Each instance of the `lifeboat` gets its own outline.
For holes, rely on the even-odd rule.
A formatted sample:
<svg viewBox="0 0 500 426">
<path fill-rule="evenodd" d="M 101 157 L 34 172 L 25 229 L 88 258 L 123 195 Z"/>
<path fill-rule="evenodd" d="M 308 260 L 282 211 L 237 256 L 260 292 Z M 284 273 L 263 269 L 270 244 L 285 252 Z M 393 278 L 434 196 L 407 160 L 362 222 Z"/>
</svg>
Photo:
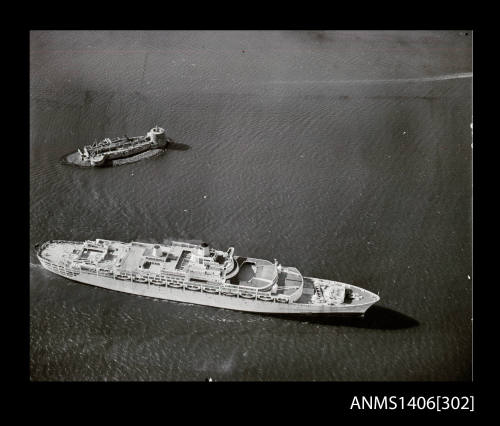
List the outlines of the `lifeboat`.
<svg viewBox="0 0 500 426">
<path fill-rule="evenodd" d="M 268 295 L 259 295 L 257 296 L 259 300 L 266 301 L 272 301 L 273 299 L 274 298 Z"/>
<path fill-rule="evenodd" d="M 288 301 L 288 298 L 280 297 L 278 296 L 276 299 L 277 302 L 282 303 L 288 303 L 289 299 Z"/>
<path fill-rule="evenodd" d="M 96 272 L 96 267 L 92 264 L 90 263 L 86 263 L 82 265 L 81 264 L 81 268 L 86 271 Z M 61 265 L 56 265 L 59 266 L 63 266 Z"/>
<path fill-rule="evenodd" d="M 135 276 L 133 279 L 134 282 L 141 283 L 146 283 L 149 281 L 146 278 L 138 276 Z"/>
<path fill-rule="evenodd" d="M 164 286 L 166 285 L 166 281 L 158 278 L 155 278 L 151 280 L 151 284 L 153 285 L 160 286 Z"/>
<path fill-rule="evenodd" d="M 199 285 L 190 284 L 186 286 L 186 289 L 193 291 L 199 291 L 201 290 L 201 286 Z"/>
<path fill-rule="evenodd" d="M 118 274 L 114 277 L 117 279 L 122 280 L 127 280 L 127 281 L 131 279 L 131 276 L 127 274 Z"/>
<path fill-rule="evenodd" d="M 236 293 L 230 290 L 225 290 L 221 291 L 221 294 L 227 296 L 233 297 L 236 296 Z"/>
<path fill-rule="evenodd" d="M 246 298 L 249 299 L 254 299 L 255 297 L 255 295 L 251 293 L 243 292 L 241 294 L 240 292 L 240 297 Z"/>
<path fill-rule="evenodd" d="M 182 286 L 182 284 L 174 282 L 170 282 L 167 284 L 169 287 L 176 288 L 181 288 Z"/>
<path fill-rule="evenodd" d="M 218 289 L 217 288 L 209 287 L 204 287 L 203 290 L 204 292 L 209 293 L 218 293 Z"/>
</svg>

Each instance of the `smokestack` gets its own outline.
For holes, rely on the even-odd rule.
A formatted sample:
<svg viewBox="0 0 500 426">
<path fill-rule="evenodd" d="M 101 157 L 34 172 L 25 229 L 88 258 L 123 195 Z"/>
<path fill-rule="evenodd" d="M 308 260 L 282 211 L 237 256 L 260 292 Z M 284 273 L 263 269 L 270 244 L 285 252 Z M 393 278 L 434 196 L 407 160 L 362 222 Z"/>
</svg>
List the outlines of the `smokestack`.
<svg viewBox="0 0 500 426">
<path fill-rule="evenodd" d="M 166 145 L 166 139 L 165 130 L 158 126 L 156 126 L 150 130 L 147 134 L 152 142 L 156 144 L 161 147 L 162 146 Z"/>
</svg>

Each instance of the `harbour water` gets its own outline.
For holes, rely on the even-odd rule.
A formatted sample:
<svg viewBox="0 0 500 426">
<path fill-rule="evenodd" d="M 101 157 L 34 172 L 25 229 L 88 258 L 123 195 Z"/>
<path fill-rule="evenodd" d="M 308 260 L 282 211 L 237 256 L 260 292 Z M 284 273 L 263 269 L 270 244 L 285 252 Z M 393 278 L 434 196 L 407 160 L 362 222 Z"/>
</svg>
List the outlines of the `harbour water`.
<svg viewBox="0 0 500 426">
<path fill-rule="evenodd" d="M 472 157 L 471 34 L 466 32 L 299 32 L 291 31 L 171 32 L 33 31 L 30 38 L 30 244 L 51 239 L 82 240 L 100 238 L 130 241 L 161 242 L 168 239 L 205 241 L 222 250 L 234 244 L 236 255 L 264 258 L 297 267 L 304 275 L 349 282 L 380 294 L 381 302 L 369 310 L 363 321 L 285 319 L 142 298 L 81 285 L 50 273 L 39 265 L 34 252 L 30 251 L 30 376 L 32 380 L 143 380 L 152 381 L 235 380 L 379 381 L 472 380 L 471 161 Z M 157 157 L 119 167 L 83 169 L 59 164 L 61 156 L 103 137 L 143 135 L 157 123 L 178 146 Z"/>
</svg>

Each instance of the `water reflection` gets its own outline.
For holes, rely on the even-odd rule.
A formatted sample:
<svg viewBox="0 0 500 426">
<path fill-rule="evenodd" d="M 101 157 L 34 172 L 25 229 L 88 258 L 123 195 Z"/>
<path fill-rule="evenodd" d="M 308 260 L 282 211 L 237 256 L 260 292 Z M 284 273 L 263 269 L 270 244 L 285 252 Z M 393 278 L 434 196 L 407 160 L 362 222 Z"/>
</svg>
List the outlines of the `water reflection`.
<svg viewBox="0 0 500 426">
<path fill-rule="evenodd" d="M 417 320 L 397 311 L 381 306 L 372 306 L 363 317 L 357 316 L 311 315 L 306 316 L 302 315 L 283 315 L 277 314 L 271 316 L 279 318 L 317 324 L 337 326 L 346 326 L 370 329 L 383 329 L 387 330 L 396 329 L 405 329 L 415 327 L 420 324 Z"/>
</svg>

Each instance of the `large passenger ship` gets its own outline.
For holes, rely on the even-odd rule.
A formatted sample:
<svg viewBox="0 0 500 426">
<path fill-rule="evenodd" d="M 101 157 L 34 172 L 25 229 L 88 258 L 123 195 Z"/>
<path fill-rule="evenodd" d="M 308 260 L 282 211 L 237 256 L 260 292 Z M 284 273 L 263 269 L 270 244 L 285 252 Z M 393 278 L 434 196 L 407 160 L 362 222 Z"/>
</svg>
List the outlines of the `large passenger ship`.
<svg viewBox="0 0 500 426">
<path fill-rule="evenodd" d="M 199 245 L 173 241 L 163 244 L 153 244 L 138 242 L 123 243 L 116 241 L 98 239 L 94 241 L 80 242 L 53 240 L 37 246 L 37 256 L 43 267 L 55 273 L 75 281 L 121 292 L 167 300 L 249 312 L 276 314 L 318 314 L 363 315 L 367 309 L 379 300 L 378 295 L 356 286 L 339 282 L 303 276 L 295 267 L 283 267 L 278 262 L 234 255 L 234 248 L 230 247 L 227 251 L 220 251 L 203 244 Z"/>
</svg>

